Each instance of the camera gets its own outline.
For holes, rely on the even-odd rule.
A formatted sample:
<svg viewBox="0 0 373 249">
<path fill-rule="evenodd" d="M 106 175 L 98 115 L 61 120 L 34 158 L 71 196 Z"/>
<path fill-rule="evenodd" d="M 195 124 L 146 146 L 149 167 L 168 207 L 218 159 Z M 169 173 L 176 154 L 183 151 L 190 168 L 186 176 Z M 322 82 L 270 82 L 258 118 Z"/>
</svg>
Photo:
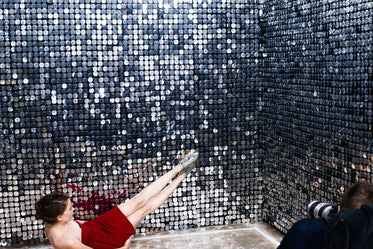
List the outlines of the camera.
<svg viewBox="0 0 373 249">
<path fill-rule="evenodd" d="M 326 219 L 327 217 L 337 213 L 338 211 L 339 202 L 334 203 L 331 205 L 329 205 L 329 204 L 317 201 L 313 201 L 308 204 L 308 215 L 312 218 L 316 218 L 318 217 Z"/>
</svg>

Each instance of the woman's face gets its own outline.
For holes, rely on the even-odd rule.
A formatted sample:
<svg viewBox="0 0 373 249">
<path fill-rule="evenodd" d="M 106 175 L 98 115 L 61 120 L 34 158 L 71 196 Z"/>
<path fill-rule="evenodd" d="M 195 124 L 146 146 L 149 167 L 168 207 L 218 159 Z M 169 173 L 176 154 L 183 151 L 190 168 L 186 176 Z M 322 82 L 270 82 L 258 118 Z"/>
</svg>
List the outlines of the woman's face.
<svg viewBox="0 0 373 249">
<path fill-rule="evenodd" d="M 66 208 L 64 212 L 60 217 L 62 222 L 68 222 L 74 219 L 73 214 L 74 209 L 72 203 L 70 199 L 69 198 L 66 202 Z"/>
</svg>

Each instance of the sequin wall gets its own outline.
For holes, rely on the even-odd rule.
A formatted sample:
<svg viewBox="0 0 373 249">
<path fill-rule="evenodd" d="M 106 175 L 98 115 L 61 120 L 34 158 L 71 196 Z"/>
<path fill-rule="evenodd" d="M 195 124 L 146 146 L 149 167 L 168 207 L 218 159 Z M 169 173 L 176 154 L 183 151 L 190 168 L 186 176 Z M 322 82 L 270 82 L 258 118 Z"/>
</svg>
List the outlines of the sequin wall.
<svg viewBox="0 0 373 249">
<path fill-rule="evenodd" d="M 34 203 L 42 195 L 58 189 L 71 194 L 76 209 L 75 219 L 90 219 L 133 196 L 154 179 L 174 166 L 181 151 L 194 148 L 201 152 L 197 171 L 191 174 L 164 206 L 147 217 L 139 227 L 138 232 L 191 228 L 261 219 L 261 184 L 258 131 L 260 109 L 258 72 L 260 68 L 259 44 L 260 40 L 259 15 L 262 8 L 256 0 L 211 1 L 125 0 L 7 0 L 0 2 L 0 94 L 1 98 L 0 147 L 0 244 L 4 246 L 45 242 L 42 222 L 35 219 Z"/>
<path fill-rule="evenodd" d="M 263 49 L 263 113 L 262 117 L 263 127 L 263 172 L 266 188 L 263 212 L 266 220 L 272 225 L 285 232 L 295 220 L 304 217 L 307 205 L 312 199 L 331 203 L 338 200 L 347 188 L 357 181 L 372 181 L 373 151 L 372 118 L 373 106 L 373 21 L 373 2 L 368 0 L 335 1 L 337 0 L 309 1 L 267 1 L 262 15 Z"/>
</svg>

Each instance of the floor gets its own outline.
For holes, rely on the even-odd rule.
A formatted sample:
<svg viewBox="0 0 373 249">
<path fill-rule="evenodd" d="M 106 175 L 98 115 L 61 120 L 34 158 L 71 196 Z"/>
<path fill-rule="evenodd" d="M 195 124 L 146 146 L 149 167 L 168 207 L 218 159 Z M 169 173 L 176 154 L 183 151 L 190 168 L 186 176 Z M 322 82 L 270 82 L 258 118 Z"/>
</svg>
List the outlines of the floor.
<svg viewBox="0 0 373 249">
<path fill-rule="evenodd" d="M 143 235 L 136 235 L 132 240 L 131 249 L 175 249 L 173 248 L 182 249 L 244 249 L 248 248 L 253 249 L 276 249 L 284 234 L 264 223 L 256 223 L 254 224 L 242 224 L 222 226 L 206 227 L 195 229 L 161 232 Z M 45 249 L 53 248 L 48 246 L 42 246 L 40 247 L 24 247 L 22 248 Z"/>
<path fill-rule="evenodd" d="M 210 227 L 195 229 L 191 229 L 179 231 L 172 231 L 154 234 L 155 235 L 148 234 L 144 237 L 138 236 L 133 239 L 131 249 L 164 249 L 168 248 L 189 249 L 242 249 L 246 248 L 255 249 L 276 249 L 283 236 L 283 234 L 266 224 L 260 223 L 254 224 L 243 224 L 226 226 Z"/>
</svg>

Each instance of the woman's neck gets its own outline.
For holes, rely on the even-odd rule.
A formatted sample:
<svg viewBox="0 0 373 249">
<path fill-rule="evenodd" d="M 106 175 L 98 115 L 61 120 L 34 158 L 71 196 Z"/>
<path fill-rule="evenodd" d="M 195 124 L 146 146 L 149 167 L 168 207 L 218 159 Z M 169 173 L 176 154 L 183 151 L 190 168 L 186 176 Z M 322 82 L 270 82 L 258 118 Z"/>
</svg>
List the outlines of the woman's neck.
<svg viewBox="0 0 373 249">
<path fill-rule="evenodd" d="M 60 221 L 58 222 L 53 224 L 45 223 L 45 229 L 46 233 L 48 231 L 58 231 L 58 230 L 60 231 L 64 229 L 66 222 L 62 222 Z"/>
</svg>

